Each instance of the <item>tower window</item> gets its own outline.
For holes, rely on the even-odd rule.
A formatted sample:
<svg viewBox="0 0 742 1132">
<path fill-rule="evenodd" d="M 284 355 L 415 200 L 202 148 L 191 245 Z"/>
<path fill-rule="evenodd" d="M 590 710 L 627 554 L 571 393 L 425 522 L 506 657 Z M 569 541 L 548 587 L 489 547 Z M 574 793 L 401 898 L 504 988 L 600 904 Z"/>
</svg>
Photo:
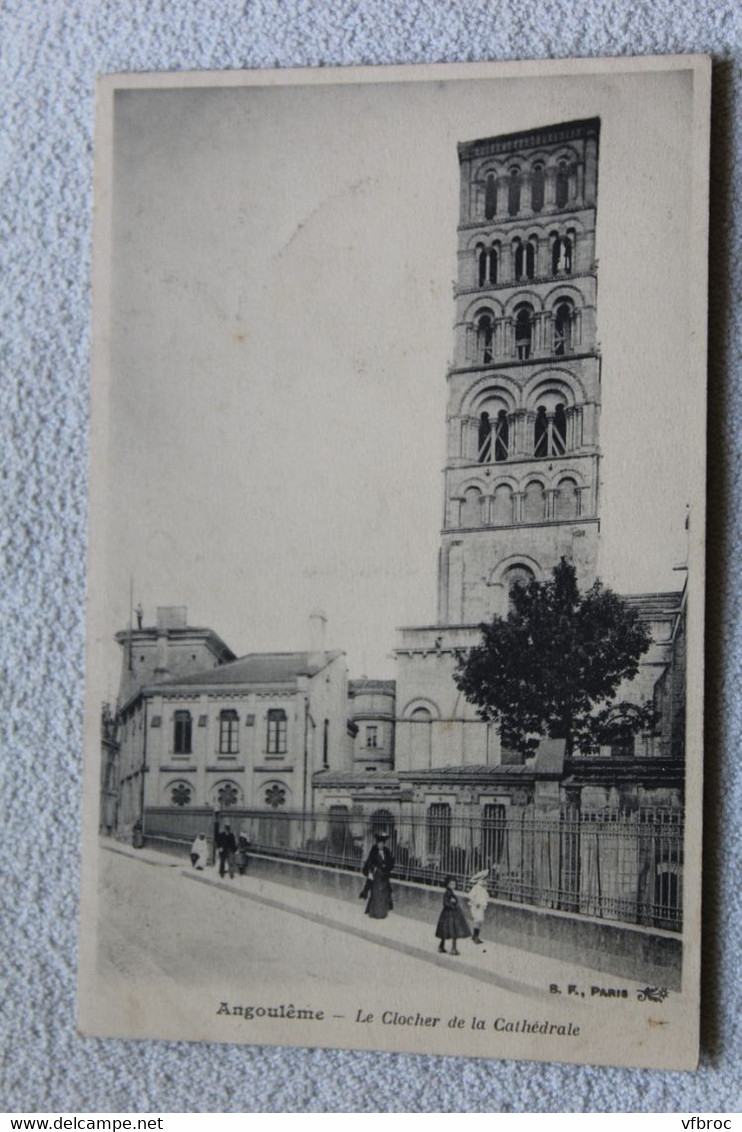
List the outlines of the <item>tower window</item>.
<svg viewBox="0 0 742 1132">
<path fill-rule="evenodd" d="M 579 495 L 576 482 L 571 479 L 564 479 L 559 483 L 554 502 L 554 515 L 557 520 L 573 519 L 578 517 L 578 505 Z"/>
<path fill-rule="evenodd" d="M 532 316 L 533 314 L 531 306 L 523 305 L 517 309 L 515 324 L 515 344 L 517 357 L 521 360 L 526 360 L 531 356 L 532 340 Z"/>
<path fill-rule="evenodd" d="M 183 710 L 178 710 L 174 714 L 173 752 L 176 754 L 190 754 L 192 751 L 192 722 L 190 712 Z"/>
<path fill-rule="evenodd" d="M 515 276 L 517 280 L 524 278 L 533 279 L 535 275 L 535 246 L 530 240 L 525 242 L 518 241 L 515 250 Z"/>
<path fill-rule="evenodd" d="M 506 410 L 500 409 L 494 422 L 487 411 L 482 412 L 479 419 L 478 436 L 478 459 L 479 463 L 500 462 L 507 460 L 509 445 L 509 424 Z"/>
<path fill-rule="evenodd" d="M 512 611 L 513 605 L 512 599 L 513 591 L 517 588 L 526 588 L 530 582 L 534 580 L 534 574 L 528 567 L 521 565 L 516 565 L 509 569 L 506 576 L 506 587 L 508 598 L 508 612 Z M 541 487 L 539 485 L 528 485 L 533 486 Z"/>
<path fill-rule="evenodd" d="M 534 427 L 534 455 L 538 457 L 559 456 L 564 455 L 566 448 L 566 413 L 564 404 L 560 403 L 556 407 L 553 414 L 548 414 L 544 406 L 539 407 L 536 416 Z"/>
<path fill-rule="evenodd" d="M 538 482 L 533 481 L 527 485 L 523 499 L 523 518 L 525 522 L 542 522 L 545 517 L 545 494 L 543 486 Z"/>
<path fill-rule="evenodd" d="M 491 436 L 491 424 L 488 412 L 482 412 L 479 422 L 478 439 L 478 459 L 480 463 L 485 463 L 490 461 Z"/>
<path fill-rule="evenodd" d="M 220 727 L 219 754 L 237 754 L 239 749 L 239 721 L 237 712 L 232 709 L 225 709 L 220 712 Z"/>
<path fill-rule="evenodd" d="M 267 754 L 286 754 L 286 738 L 287 718 L 284 709 L 269 709 L 267 716 Z"/>
<path fill-rule="evenodd" d="M 512 489 L 506 484 L 497 487 L 493 493 L 491 515 L 493 524 L 497 526 L 508 525 L 513 522 L 513 496 Z"/>
<path fill-rule="evenodd" d="M 480 246 L 478 257 L 478 278 L 479 286 L 492 285 L 497 284 L 498 272 L 498 260 L 497 249 L 493 246 L 489 248 Z"/>
<path fill-rule="evenodd" d="M 552 274 L 565 273 L 571 273 L 572 269 L 572 240 L 567 236 L 558 236 L 554 242 L 552 249 Z"/>
<path fill-rule="evenodd" d="M 545 190 L 545 181 L 544 166 L 539 163 L 534 166 L 532 177 L 532 211 L 539 212 L 544 208 Z"/>
<path fill-rule="evenodd" d="M 464 527 L 473 527 L 480 526 L 482 521 L 482 515 L 481 492 L 476 488 L 473 487 L 466 490 L 462 507 L 461 524 Z"/>
<path fill-rule="evenodd" d="M 378 726 L 374 725 L 366 725 L 366 748 L 377 748 L 378 744 Z"/>
<path fill-rule="evenodd" d="M 508 456 L 509 438 L 509 426 L 507 414 L 505 410 L 499 410 L 495 427 L 494 440 L 495 449 L 494 458 L 496 462 L 501 462 L 507 460 Z"/>
<path fill-rule="evenodd" d="M 569 168 L 566 160 L 561 160 L 558 164 L 556 176 L 556 207 L 561 208 L 566 207 L 569 197 Z"/>
<path fill-rule="evenodd" d="M 480 316 L 477 323 L 477 350 L 478 358 L 485 364 L 492 361 L 493 357 L 493 344 L 494 330 L 492 317 L 486 313 Z"/>
<path fill-rule="evenodd" d="M 520 171 L 516 168 L 511 170 L 508 186 L 508 211 L 510 216 L 517 215 L 520 210 L 521 198 L 521 182 Z"/>
<path fill-rule="evenodd" d="M 554 355 L 562 356 L 570 352 L 572 348 L 572 310 L 570 304 L 566 302 L 560 302 L 556 308 L 554 326 Z"/>
<path fill-rule="evenodd" d="M 497 199 L 497 185 L 495 175 L 491 173 L 487 175 L 485 186 L 485 219 L 491 219 L 496 215 Z"/>
</svg>

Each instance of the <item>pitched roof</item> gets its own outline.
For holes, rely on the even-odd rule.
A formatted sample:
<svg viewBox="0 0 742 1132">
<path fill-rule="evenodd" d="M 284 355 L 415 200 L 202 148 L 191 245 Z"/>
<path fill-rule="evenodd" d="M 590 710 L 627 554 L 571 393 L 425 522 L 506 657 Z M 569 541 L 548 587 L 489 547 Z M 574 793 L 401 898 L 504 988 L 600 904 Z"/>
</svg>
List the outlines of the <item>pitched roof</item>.
<svg viewBox="0 0 742 1132">
<path fill-rule="evenodd" d="M 304 652 L 276 653 L 259 653 L 249 654 L 232 662 L 186 676 L 164 681 L 158 684 L 157 688 L 179 686 L 260 685 L 295 684 L 300 675 L 313 676 L 342 654 L 340 649 L 324 653 L 324 662 L 320 664 L 309 664 L 310 653 Z"/>
</svg>

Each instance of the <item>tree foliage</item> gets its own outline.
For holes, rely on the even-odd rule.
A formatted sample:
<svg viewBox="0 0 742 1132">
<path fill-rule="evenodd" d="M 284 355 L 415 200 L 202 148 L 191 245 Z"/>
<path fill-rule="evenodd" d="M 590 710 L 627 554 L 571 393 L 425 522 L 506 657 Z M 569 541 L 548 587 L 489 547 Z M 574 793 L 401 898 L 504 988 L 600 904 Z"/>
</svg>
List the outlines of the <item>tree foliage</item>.
<svg viewBox="0 0 742 1132">
<path fill-rule="evenodd" d="M 574 567 L 562 557 L 549 580 L 517 584 L 511 594 L 511 609 L 506 618 L 498 616 L 481 625 L 482 642 L 460 658 L 454 679 L 467 698 L 477 705 L 482 718 L 496 723 L 503 745 L 526 754 L 534 752 L 542 735 L 565 740 L 567 755 L 576 749 L 586 750 L 601 742 L 612 742 L 617 734 L 625 735 L 652 728 L 655 722 L 651 702 L 640 705 L 612 702 L 620 683 L 637 675 L 640 659 L 650 646 L 651 636 L 634 611 L 623 599 L 597 581 L 587 592 L 579 593 Z"/>
</svg>

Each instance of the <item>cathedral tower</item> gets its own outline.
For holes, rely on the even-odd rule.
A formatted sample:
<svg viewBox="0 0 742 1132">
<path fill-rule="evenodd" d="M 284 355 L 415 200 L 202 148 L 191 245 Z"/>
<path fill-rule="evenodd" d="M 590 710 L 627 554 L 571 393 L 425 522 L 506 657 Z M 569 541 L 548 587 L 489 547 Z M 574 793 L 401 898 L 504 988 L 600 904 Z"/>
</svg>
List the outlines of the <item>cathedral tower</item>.
<svg viewBox="0 0 742 1132">
<path fill-rule="evenodd" d="M 444 516 L 439 564 L 438 619 L 440 625 L 469 625 L 507 610 L 509 589 L 516 580 L 547 577 L 562 555 L 574 564 L 581 589 L 596 578 L 599 525 L 599 459 L 600 361 L 596 338 L 597 269 L 595 247 L 599 119 L 590 119 L 460 144 L 460 202 L 454 360 L 448 372 L 447 447 Z"/>
</svg>

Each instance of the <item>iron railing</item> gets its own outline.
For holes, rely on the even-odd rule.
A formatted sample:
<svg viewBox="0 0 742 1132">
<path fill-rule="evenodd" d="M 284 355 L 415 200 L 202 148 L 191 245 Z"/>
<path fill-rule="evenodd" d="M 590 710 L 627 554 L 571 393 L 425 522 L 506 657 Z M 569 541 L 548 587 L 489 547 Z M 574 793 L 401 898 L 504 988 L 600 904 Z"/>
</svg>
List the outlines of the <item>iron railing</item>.
<svg viewBox="0 0 742 1132">
<path fill-rule="evenodd" d="M 490 896 L 516 903 L 554 909 L 621 922 L 680 930 L 682 926 L 683 818 L 678 809 L 644 808 L 629 812 L 617 810 L 585 811 L 566 809 L 554 816 L 541 816 L 530 807 L 514 810 L 501 805 L 484 806 L 480 816 L 455 816 L 446 802 L 429 806 L 425 814 L 395 814 L 383 808 L 370 815 L 357 815 L 343 806 L 320 813 L 234 809 L 222 810 L 217 820 L 249 838 L 252 850 L 268 856 L 360 871 L 376 832 L 385 832 L 395 860 L 394 878 L 439 886 L 449 874 L 464 890 L 473 874 L 487 867 Z M 213 812 L 168 808 L 147 810 L 145 829 L 147 836 L 193 837 L 196 825 L 210 836 L 207 819 L 213 823 Z"/>
</svg>

